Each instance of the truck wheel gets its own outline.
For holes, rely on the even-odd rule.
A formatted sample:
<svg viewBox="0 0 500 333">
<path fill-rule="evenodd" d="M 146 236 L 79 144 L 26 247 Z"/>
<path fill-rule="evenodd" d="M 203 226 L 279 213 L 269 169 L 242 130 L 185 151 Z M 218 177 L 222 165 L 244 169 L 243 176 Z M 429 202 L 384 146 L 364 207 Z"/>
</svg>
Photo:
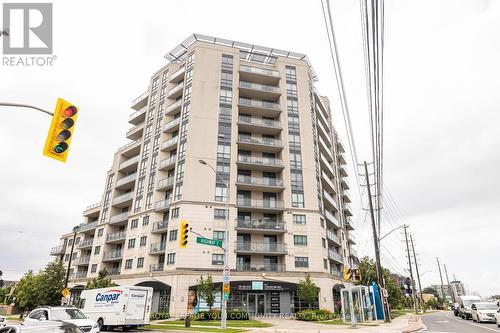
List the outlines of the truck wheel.
<svg viewBox="0 0 500 333">
<path fill-rule="evenodd" d="M 123 326 L 122 329 L 124 331 L 130 331 L 132 327 L 130 326 Z"/>
</svg>

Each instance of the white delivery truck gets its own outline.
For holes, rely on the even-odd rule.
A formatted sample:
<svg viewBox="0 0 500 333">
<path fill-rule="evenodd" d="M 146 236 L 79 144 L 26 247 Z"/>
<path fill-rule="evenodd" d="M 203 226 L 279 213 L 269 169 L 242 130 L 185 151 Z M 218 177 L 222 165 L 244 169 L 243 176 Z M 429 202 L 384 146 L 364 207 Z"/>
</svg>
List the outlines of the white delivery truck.
<svg viewBox="0 0 500 333">
<path fill-rule="evenodd" d="M 153 293 L 153 288 L 149 287 L 135 286 L 117 286 L 107 288 L 84 290 L 81 294 L 78 306 L 87 317 L 96 321 L 101 329 L 121 327 L 125 330 L 144 325 L 149 324 L 150 312 Z"/>
</svg>

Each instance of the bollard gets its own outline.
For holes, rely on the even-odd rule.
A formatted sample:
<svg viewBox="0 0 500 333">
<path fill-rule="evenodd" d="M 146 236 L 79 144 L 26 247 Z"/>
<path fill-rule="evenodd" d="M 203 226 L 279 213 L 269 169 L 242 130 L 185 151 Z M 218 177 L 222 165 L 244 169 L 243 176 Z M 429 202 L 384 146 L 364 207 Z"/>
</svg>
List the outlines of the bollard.
<svg viewBox="0 0 500 333">
<path fill-rule="evenodd" d="M 185 327 L 191 327 L 191 317 L 190 315 L 186 315 L 186 316 L 184 320 Z"/>
</svg>

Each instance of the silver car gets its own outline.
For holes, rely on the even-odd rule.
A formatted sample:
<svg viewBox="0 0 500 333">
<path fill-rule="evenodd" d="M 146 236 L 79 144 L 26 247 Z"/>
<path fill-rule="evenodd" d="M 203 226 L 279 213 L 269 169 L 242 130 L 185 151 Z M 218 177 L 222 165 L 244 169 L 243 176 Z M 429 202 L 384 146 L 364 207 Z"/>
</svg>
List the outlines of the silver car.
<svg viewBox="0 0 500 333">
<path fill-rule="evenodd" d="M 490 303 L 482 302 L 480 303 L 475 303 L 471 305 L 471 316 L 473 321 L 478 323 L 485 322 L 495 322 L 495 314 L 497 311 L 497 305 L 494 303 Z"/>
</svg>

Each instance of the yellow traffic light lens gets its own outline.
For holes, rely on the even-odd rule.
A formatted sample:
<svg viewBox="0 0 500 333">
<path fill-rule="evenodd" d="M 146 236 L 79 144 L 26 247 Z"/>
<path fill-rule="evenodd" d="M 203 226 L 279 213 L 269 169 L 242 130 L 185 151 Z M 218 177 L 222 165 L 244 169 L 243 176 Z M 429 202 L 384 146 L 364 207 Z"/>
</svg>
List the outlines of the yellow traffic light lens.
<svg viewBox="0 0 500 333">
<path fill-rule="evenodd" d="M 67 118 L 61 123 L 61 127 L 64 129 L 68 129 L 71 128 L 74 124 L 74 123 L 73 119 L 69 118 Z"/>
<path fill-rule="evenodd" d="M 55 146 L 54 146 L 53 150 L 57 153 L 61 153 L 68 149 L 68 144 L 64 142 L 60 142 Z"/>
<path fill-rule="evenodd" d="M 57 139 L 57 140 L 61 141 L 65 141 L 71 137 L 71 132 L 69 130 L 65 129 L 58 134 Z"/>
<path fill-rule="evenodd" d="M 63 115 L 66 117 L 70 117 L 74 116 L 77 112 L 77 110 L 75 106 L 71 105 L 72 106 L 68 106 L 63 112 Z"/>
</svg>

